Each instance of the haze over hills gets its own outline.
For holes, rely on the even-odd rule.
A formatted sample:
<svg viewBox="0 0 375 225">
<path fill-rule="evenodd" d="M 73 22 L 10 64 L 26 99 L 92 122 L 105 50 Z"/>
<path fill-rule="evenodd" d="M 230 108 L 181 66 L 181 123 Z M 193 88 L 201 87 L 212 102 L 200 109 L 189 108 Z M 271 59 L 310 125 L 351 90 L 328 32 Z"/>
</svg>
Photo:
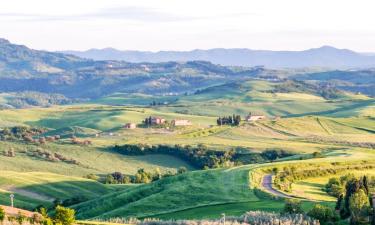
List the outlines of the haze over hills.
<svg viewBox="0 0 375 225">
<path fill-rule="evenodd" d="M 266 67 L 252 67 L 224 66 L 207 61 L 187 61 L 151 62 L 137 63 L 114 60 L 93 60 L 62 53 L 34 50 L 22 45 L 16 45 L 4 39 L 0 39 L 0 92 L 5 92 L 0 98 L 0 106 L 9 107 L 8 103 L 14 107 L 26 107 L 30 105 L 47 106 L 51 104 L 67 104 L 80 99 L 92 100 L 117 93 L 156 95 L 174 95 L 193 94 L 208 87 L 217 86 L 233 82 L 241 82 L 251 79 L 265 79 L 274 82 L 281 82 L 285 79 L 297 79 L 303 82 L 319 82 L 313 86 L 319 89 L 324 88 L 325 92 L 331 92 L 330 88 L 337 88 L 354 92 L 360 92 L 373 96 L 375 71 L 370 69 L 343 71 L 318 70 L 309 68 L 299 69 L 270 69 Z M 356 62 L 362 63 L 371 58 L 346 50 L 339 50 L 328 47 L 306 51 L 303 55 L 310 55 L 311 60 L 306 60 L 304 64 L 314 63 L 315 57 L 325 51 L 328 56 L 338 52 L 344 60 L 337 59 L 336 62 L 341 63 L 353 56 L 361 57 L 367 60 Z M 242 51 L 244 56 L 251 51 L 247 50 L 224 50 L 217 49 L 208 51 L 222 55 L 221 59 L 235 60 L 232 56 Z M 287 52 L 271 54 L 263 51 L 263 58 L 274 64 L 283 62 L 276 60 L 278 54 L 288 54 L 295 57 L 296 52 Z M 161 56 L 158 60 L 163 61 L 168 59 Z M 2 104 L 1 98 L 5 98 L 6 105 Z M 205 59 L 209 58 L 210 54 L 206 55 Z M 294 63 L 292 59 L 289 63 Z"/>
<path fill-rule="evenodd" d="M 85 58 L 97 60 L 122 60 L 135 63 L 142 62 L 150 62 L 185 61 L 202 60 L 227 66 L 264 66 L 268 68 L 292 68 L 315 67 L 324 67 L 337 69 L 354 68 L 369 68 L 375 66 L 375 55 L 359 53 L 346 49 L 339 49 L 329 46 L 321 46 L 323 47 L 310 49 L 302 51 L 277 51 L 263 50 L 241 49 L 225 49 L 221 48 L 204 50 L 180 51 L 161 51 L 157 52 L 139 51 L 123 51 L 112 48 L 96 49 L 92 49 L 85 51 L 66 51 L 62 52 Z"/>
</svg>

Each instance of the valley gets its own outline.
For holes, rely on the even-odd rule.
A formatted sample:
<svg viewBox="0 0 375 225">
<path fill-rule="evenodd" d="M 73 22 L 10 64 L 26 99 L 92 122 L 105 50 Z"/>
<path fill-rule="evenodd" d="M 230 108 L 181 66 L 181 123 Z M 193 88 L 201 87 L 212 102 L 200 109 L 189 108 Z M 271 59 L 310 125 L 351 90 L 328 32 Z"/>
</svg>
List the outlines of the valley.
<svg viewBox="0 0 375 225">
<path fill-rule="evenodd" d="M 306 69 L 301 72 L 291 69 L 270 69 L 255 67 L 228 67 L 200 61 L 157 63 L 131 63 L 120 61 L 96 61 L 58 53 L 36 51 L 1 40 L 4 49 L 12 48 L 1 56 L 7 58 L 0 75 L 0 205 L 9 205 L 9 195 L 13 193 L 15 207 L 33 211 L 44 207 L 52 215 L 57 204 L 72 209 L 80 223 L 100 223 L 129 218 L 170 220 L 187 219 L 217 219 L 224 213 L 229 216 L 240 216 L 249 211 L 284 212 L 287 199 L 299 200 L 303 211 L 310 212 L 317 204 L 334 209 L 337 198 L 327 192 L 326 185 L 329 180 L 352 173 L 357 177 L 367 176 L 372 179 L 375 162 L 375 99 L 371 88 L 374 74 L 372 70 L 355 72 Z M 23 51 L 22 58 L 15 51 Z M 14 60 L 24 66 L 15 66 Z M 353 73 L 361 77 L 355 80 Z"/>
</svg>

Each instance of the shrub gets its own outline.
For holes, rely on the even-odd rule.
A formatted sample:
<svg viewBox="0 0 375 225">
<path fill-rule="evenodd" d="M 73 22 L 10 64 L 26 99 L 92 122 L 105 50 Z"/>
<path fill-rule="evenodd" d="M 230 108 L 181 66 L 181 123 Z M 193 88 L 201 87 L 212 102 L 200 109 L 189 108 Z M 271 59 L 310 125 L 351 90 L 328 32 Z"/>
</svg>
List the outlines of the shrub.
<svg viewBox="0 0 375 225">
<path fill-rule="evenodd" d="M 187 168 L 185 167 L 179 167 L 177 173 L 180 174 L 187 172 Z"/>
<path fill-rule="evenodd" d="M 335 211 L 330 208 L 329 207 L 318 204 L 316 204 L 307 214 L 307 215 L 320 221 L 322 225 L 339 220 L 339 216 L 337 215 Z"/>
<path fill-rule="evenodd" d="M 3 208 L 1 206 L 0 209 L 0 222 L 4 221 L 5 217 L 5 212 Z"/>
<path fill-rule="evenodd" d="M 17 221 L 20 225 L 24 224 L 23 223 L 27 218 L 20 212 L 18 212 L 18 214 L 16 218 Z"/>
<path fill-rule="evenodd" d="M 283 211 L 283 213 L 290 214 L 298 214 L 303 213 L 303 210 L 301 205 L 301 201 L 294 199 L 286 199 Z"/>
<path fill-rule="evenodd" d="M 71 225 L 75 223 L 75 210 L 67 208 L 61 206 L 57 206 L 55 212 L 56 210 L 56 213 L 54 219 L 55 223 L 58 224 L 67 225 Z"/>
<path fill-rule="evenodd" d="M 98 176 L 94 174 L 89 174 L 85 176 L 85 178 L 97 181 L 99 180 L 99 176 Z"/>
</svg>

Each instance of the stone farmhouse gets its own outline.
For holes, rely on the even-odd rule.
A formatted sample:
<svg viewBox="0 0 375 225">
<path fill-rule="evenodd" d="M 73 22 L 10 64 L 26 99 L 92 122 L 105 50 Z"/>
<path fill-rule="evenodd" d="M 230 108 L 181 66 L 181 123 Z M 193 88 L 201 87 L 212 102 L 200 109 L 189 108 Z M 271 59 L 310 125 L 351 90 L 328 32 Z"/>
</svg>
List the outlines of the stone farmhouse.
<svg viewBox="0 0 375 225">
<path fill-rule="evenodd" d="M 188 120 L 184 119 L 183 119 L 175 119 L 171 121 L 172 125 L 175 126 L 188 126 L 193 124 Z"/>
<path fill-rule="evenodd" d="M 165 123 L 166 120 L 164 118 L 158 117 L 151 117 L 151 124 L 153 125 L 157 125 Z"/>
<path fill-rule="evenodd" d="M 126 123 L 124 126 L 125 129 L 135 129 L 136 128 L 136 124 L 134 123 Z"/>
<path fill-rule="evenodd" d="M 247 116 L 246 116 L 245 120 L 249 122 L 254 121 L 266 119 L 266 116 L 265 116 L 261 114 L 248 113 L 250 114 Z"/>
</svg>

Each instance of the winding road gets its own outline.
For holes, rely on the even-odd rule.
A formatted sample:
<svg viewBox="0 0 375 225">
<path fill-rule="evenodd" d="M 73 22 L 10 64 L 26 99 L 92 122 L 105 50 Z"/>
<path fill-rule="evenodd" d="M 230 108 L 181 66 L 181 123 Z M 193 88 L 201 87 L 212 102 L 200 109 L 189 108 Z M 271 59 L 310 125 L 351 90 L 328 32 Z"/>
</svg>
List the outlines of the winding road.
<svg viewBox="0 0 375 225">
<path fill-rule="evenodd" d="M 293 198 L 293 197 L 284 193 L 279 191 L 272 187 L 272 174 L 268 174 L 263 177 L 262 184 L 263 188 L 268 192 L 278 197 L 287 198 Z"/>
</svg>

